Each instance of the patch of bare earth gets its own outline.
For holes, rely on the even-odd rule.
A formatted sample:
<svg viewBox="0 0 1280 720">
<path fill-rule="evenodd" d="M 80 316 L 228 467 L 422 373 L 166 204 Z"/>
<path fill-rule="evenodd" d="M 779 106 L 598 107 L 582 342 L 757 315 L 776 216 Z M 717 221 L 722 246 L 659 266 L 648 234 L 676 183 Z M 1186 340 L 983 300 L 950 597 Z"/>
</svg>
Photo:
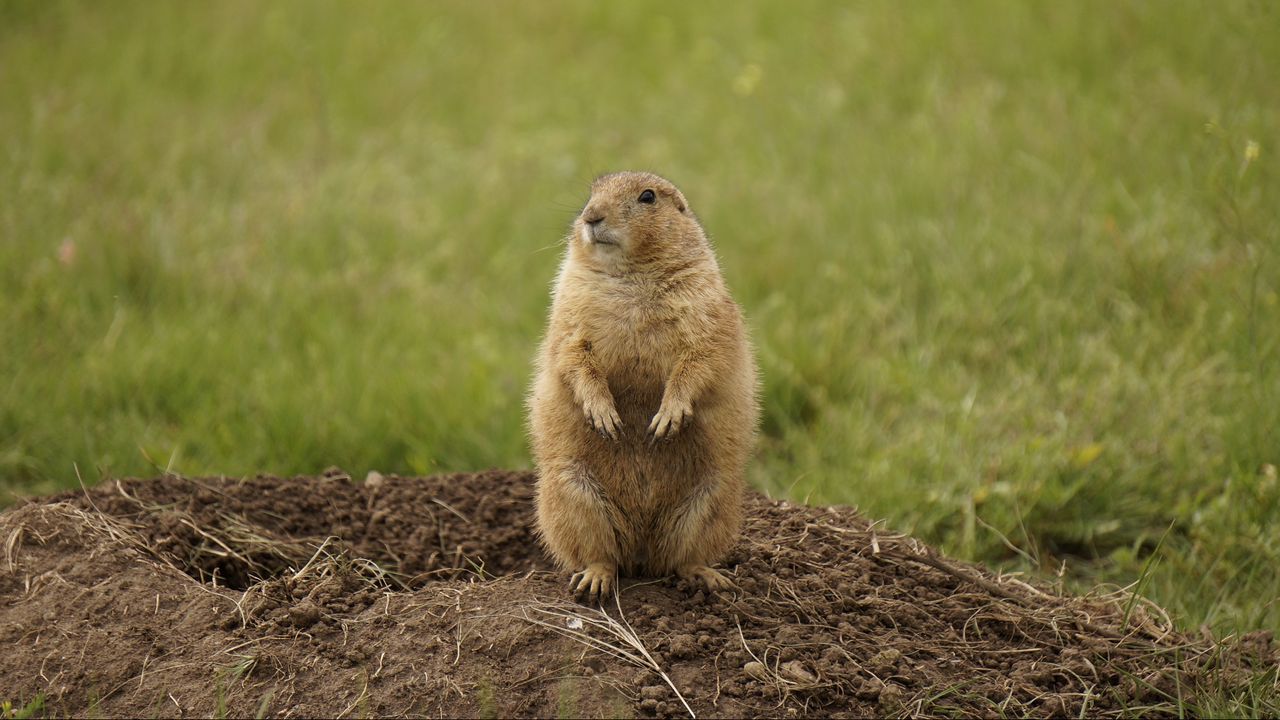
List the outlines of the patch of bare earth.
<svg viewBox="0 0 1280 720">
<path fill-rule="evenodd" d="M 1277 655 L 1268 635 L 1216 641 L 1177 633 L 1161 609 L 1123 593 L 1066 598 L 1029 582 L 947 559 L 912 539 L 878 529 L 850 509 L 803 507 L 751 495 L 744 534 L 725 563 L 741 591 L 736 597 L 709 596 L 670 578 L 630 582 L 601 609 L 568 602 L 564 577 L 551 571 L 531 529 L 532 474 L 502 471 L 426 478 L 375 477 L 361 484 L 336 471 L 322 477 L 123 480 L 9 509 L 0 518 L 0 697 L 22 702 L 43 694 L 47 712 L 112 716 L 290 716 L 517 715 L 756 716 L 976 715 L 1101 716 L 1124 711 L 1171 712 L 1206 688 L 1241 683 Z"/>
</svg>

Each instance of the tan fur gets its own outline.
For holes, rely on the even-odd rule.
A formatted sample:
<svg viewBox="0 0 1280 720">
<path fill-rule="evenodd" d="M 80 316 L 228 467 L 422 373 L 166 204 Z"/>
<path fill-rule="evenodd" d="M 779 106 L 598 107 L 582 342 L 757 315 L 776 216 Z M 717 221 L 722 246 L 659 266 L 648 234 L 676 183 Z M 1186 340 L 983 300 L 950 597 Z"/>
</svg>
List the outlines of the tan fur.
<svg viewBox="0 0 1280 720">
<path fill-rule="evenodd" d="M 592 597 L 609 592 L 615 575 L 679 575 L 716 590 L 730 585 L 711 567 L 735 540 L 740 525 L 744 470 L 754 444 L 758 421 L 757 374 L 744 320 L 725 285 L 709 241 L 679 190 L 667 180 L 648 173 L 624 172 L 601 177 L 592 185 L 590 201 L 575 221 L 555 287 L 548 329 L 537 360 L 537 375 L 528 403 L 532 446 L 538 468 L 537 519 L 542 540 L 561 567 L 576 571 L 570 589 Z M 638 201 L 645 189 L 656 193 L 653 205 Z"/>
</svg>

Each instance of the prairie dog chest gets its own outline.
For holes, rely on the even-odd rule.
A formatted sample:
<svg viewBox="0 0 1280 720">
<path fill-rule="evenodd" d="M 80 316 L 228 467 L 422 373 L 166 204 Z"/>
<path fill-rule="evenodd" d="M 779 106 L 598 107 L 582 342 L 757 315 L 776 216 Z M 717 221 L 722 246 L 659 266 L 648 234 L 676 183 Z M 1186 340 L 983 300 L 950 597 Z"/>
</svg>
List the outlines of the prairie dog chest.
<svg viewBox="0 0 1280 720">
<path fill-rule="evenodd" d="M 678 296 L 661 293 L 646 287 L 620 283 L 595 289 L 594 297 L 583 317 L 583 332 L 592 344 L 593 353 L 605 372 L 612 377 L 618 375 L 632 375 L 637 380 L 653 378 L 664 381 L 687 342 L 687 329 L 693 308 L 682 302 Z"/>
</svg>

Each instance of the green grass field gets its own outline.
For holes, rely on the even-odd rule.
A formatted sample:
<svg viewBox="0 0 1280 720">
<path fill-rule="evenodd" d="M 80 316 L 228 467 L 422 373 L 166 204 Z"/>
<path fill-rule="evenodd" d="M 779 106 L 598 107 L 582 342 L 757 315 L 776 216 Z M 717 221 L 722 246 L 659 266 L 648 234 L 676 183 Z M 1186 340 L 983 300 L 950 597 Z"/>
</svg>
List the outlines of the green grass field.
<svg viewBox="0 0 1280 720">
<path fill-rule="evenodd" d="M 1270 2 L 810 4 L 516 3 L 30 3 L 0 4 L 0 488 L 8 501 L 114 475 L 315 473 L 328 466 L 409 474 L 528 465 L 522 406 L 564 233 L 598 172 L 650 168 L 680 184 L 714 240 L 729 282 L 750 319 L 765 380 L 763 441 L 750 478 L 758 488 L 812 502 L 854 504 L 957 555 L 1082 586 L 1134 582 L 1191 628 L 1207 622 L 1217 632 L 1280 628 L 1280 171 L 1280 7 Z"/>
</svg>

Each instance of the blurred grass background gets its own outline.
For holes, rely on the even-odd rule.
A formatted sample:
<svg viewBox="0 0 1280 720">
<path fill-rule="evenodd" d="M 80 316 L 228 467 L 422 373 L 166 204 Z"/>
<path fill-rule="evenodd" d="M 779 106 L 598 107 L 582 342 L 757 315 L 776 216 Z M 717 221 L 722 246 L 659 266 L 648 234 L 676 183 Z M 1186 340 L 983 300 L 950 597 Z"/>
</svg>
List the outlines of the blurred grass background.
<svg viewBox="0 0 1280 720">
<path fill-rule="evenodd" d="M 0 3 L 0 489 L 5 503 L 109 475 L 315 473 L 328 466 L 409 474 L 528 465 L 522 403 L 564 233 L 598 172 L 653 169 L 680 184 L 715 241 L 729 282 L 751 321 L 766 382 L 764 434 L 750 480 L 765 491 L 814 502 L 855 504 L 960 556 L 1083 586 L 1144 578 L 1142 589 L 1192 627 L 1280 629 L 1280 432 L 1280 176 L 1280 7 L 1269 2 L 877 3 L 193 3 Z"/>
</svg>

